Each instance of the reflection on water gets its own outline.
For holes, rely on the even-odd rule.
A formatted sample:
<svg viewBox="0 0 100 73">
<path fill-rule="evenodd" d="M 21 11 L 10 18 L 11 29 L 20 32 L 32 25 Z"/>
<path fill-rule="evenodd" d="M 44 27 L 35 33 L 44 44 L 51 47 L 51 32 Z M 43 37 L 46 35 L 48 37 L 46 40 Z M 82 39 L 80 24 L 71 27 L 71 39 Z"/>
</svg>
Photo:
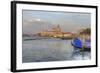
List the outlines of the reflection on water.
<svg viewBox="0 0 100 73">
<path fill-rule="evenodd" d="M 23 44 L 22 55 L 22 60 L 24 63 L 29 62 L 43 62 L 52 61 L 56 61 L 71 60 L 77 60 L 90 59 L 90 52 L 85 52 L 83 53 L 79 51 L 80 50 L 74 48 L 71 44 L 71 40 L 67 40 L 57 39 L 51 38 L 53 39 L 47 39 L 33 40 L 26 40 L 28 41 L 23 40 Z"/>
</svg>

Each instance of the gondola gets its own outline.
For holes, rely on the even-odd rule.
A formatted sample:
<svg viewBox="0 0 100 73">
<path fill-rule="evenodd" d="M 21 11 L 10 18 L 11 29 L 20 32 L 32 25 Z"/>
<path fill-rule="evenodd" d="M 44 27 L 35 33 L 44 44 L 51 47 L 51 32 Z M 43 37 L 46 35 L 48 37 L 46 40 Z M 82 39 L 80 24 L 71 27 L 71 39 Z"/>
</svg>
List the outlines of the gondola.
<svg viewBox="0 0 100 73">
<path fill-rule="evenodd" d="M 74 38 L 71 43 L 73 47 L 77 48 L 78 49 L 86 51 L 90 51 L 91 49 L 91 45 L 90 47 L 91 40 L 90 39 L 86 39 L 84 43 L 82 42 L 80 38 Z M 84 48 L 83 45 L 83 44 L 85 44 Z"/>
</svg>

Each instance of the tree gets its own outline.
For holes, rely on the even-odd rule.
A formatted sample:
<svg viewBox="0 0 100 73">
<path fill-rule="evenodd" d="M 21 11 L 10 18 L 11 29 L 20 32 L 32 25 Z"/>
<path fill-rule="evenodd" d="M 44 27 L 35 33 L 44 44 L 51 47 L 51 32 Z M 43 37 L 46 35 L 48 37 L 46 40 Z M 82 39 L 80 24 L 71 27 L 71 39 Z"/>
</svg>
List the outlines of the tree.
<svg viewBox="0 0 100 73">
<path fill-rule="evenodd" d="M 91 33 L 91 29 L 89 28 L 88 28 L 84 29 L 84 30 L 80 32 L 80 35 L 90 35 Z"/>
</svg>

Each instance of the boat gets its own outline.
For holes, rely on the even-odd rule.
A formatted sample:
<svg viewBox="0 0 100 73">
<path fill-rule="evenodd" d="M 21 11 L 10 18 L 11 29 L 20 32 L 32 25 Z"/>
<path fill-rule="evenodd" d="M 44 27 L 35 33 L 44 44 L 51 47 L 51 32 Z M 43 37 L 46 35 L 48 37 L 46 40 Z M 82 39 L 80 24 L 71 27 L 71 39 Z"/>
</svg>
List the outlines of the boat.
<svg viewBox="0 0 100 73">
<path fill-rule="evenodd" d="M 81 40 L 80 38 L 74 38 L 71 43 L 72 45 L 73 46 L 76 48 L 82 50 L 82 47 L 84 51 L 90 51 L 91 49 L 90 48 L 92 47 L 90 46 L 91 44 L 90 44 L 91 43 L 91 40 L 90 39 L 86 39 L 84 43 Z M 83 47 L 83 45 L 85 46 Z M 85 44 L 85 45 L 84 44 Z"/>
</svg>

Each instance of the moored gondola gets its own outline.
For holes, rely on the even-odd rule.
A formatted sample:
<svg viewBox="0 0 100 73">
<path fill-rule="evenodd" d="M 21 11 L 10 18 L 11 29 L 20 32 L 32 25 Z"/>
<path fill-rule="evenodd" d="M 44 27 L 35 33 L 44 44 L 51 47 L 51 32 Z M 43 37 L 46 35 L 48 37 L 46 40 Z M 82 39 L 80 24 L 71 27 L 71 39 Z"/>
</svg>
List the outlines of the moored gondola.
<svg viewBox="0 0 100 73">
<path fill-rule="evenodd" d="M 74 38 L 71 43 L 72 45 L 73 46 L 78 49 L 86 51 L 90 51 L 91 49 L 90 43 L 91 43 L 90 39 L 86 39 L 84 43 L 80 38 Z"/>
</svg>

